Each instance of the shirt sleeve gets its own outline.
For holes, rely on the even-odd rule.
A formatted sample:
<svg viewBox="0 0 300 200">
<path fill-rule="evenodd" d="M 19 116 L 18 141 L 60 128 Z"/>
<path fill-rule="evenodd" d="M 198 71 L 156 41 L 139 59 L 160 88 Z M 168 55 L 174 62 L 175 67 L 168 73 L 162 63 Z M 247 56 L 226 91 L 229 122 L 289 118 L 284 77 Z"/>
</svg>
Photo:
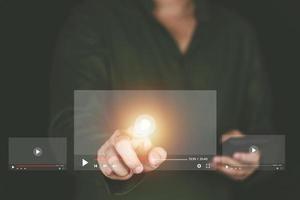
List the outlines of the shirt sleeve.
<svg viewBox="0 0 300 200">
<path fill-rule="evenodd" d="M 247 86 L 244 92 L 245 96 L 245 102 L 242 109 L 241 118 L 241 122 L 240 122 L 242 130 L 246 133 L 249 134 L 253 133 L 264 134 L 272 133 L 274 127 L 273 123 L 272 114 L 272 93 L 270 85 L 269 79 L 260 50 L 256 36 L 250 29 L 248 35 L 244 42 L 244 47 L 243 64 L 246 69 L 247 74 L 246 76 Z"/>
<path fill-rule="evenodd" d="M 106 90 L 111 89 L 110 80 L 110 64 L 108 55 L 108 49 L 101 33 L 101 27 L 93 25 L 96 23 L 101 25 L 101 18 L 96 18 L 92 13 L 90 9 L 85 7 L 79 7 L 73 10 L 71 17 L 67 21 L 61 34 L 60 35 L 54 57 L 51 82 L 51 120 L 49 130 L 49 135 L 54 136 L 67 137 L 68 141 L 73 141 L 74 123 L 74 113 L 73 106 L 74 90 Z M 143 176 L 137 176 L 127 181 L 117 181 L 109 180 L 102 175 L 97 171 L 94 176 L 95 186 L 102 186 L 108 189 L 110 193 L 117 194 L 122 194 L 128 192 L 138 184 L 141 180 Z M 87 180 L 76 175 L 76 184 L 80 194 L 80 186 L 85 184 L 83 180 Z M 68 147 L 69 157 L 73 157 L 73 144 L 68 143 Z M 100 184 L 101 180 L 103 184 Z"/>
<path fill-rule="evenodd" d="M 272 113 L 273 104 L 272 103 L 272 93 L 268 75 L 264 63 L 256 35 L 253 30 L 248 30 L 247 37 L 244 42 L 244 51 L 243 59 L 244 65 L 247 69 L 247 75 L 244 77 L 247 77 L 247 86 L 245 92 L 245 102 L 243 105 L 241 116 L 241 130 L 246 134 L 263 134 L 265 135 L 273 133 L 274 127 Z M 247 188 L 258 183 L 262 183 L 270 177 L 274 172 L 262 171 L 257 171 L 240 186 Z"/>
</svg>

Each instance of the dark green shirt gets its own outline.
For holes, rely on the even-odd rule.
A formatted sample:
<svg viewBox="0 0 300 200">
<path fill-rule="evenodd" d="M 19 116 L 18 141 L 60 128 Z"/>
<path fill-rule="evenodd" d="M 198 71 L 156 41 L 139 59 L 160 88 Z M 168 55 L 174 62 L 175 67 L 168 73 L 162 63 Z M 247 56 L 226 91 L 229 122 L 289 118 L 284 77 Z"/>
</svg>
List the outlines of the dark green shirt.
<svg viewBox="0 0 300 200">
<path fill-rule="evenodd" d="M 182 56 L 174 40 L 164 27 L 156 21 L 152 15 L 153 5 L 152 0 L 95 0 L 83 4 L 74 9 L 63 30 L 58 43 L 54 62 L 52 88 L 52 115 L 55 119 L 51 126 L 51 134 L 72 137 L 73 133 L 73 120 L 72 116 L 73 100 L 73 90 L 78 89 L 84 90 L 99 89 L 163 89 L 174 90 L 178 89 L 201 90 L 217 90 L 218 102 L 218 131 L 219 135 L 231 129 L 239 129 L 247 133 L 262 132 L 270 129 L 270 94 L 262 67 L 255 36 L 252 29 L 242 19 L 223 8 L 202 0 L 195 0 L 198 24 L 187 52 Z M 230 182 L 227 178 L 212 172 L 153 172 L 143 178 L 141 183 L 137 185 L 141 178 L 137 177 L 125 182 L 105 180 L 101 179 L 99 173 L 95 173 L 92 177 L 83 179 L 89 181 L 78 181 L 78 190 L 81 195 L 85 193 L 94 194 L 95 199 L 108 194 L 103 188 L 106 183 L 111 193 L 127 193 L 121 196 L 112 196 L 118 199 L 197 199 L 226 199 L 230 194 Z"/>
</svg>

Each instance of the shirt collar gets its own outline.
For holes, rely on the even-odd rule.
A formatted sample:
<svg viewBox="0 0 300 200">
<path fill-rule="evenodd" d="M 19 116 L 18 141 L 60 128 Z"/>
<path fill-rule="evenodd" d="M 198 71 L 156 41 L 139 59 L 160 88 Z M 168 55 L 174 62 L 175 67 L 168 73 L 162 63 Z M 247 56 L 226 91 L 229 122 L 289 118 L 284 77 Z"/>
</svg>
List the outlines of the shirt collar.
<svg viewBox="0 0 300 200">
<path fill-rule="evenodd" d="M 200 22 L 205 22 L 209 21 L 210 17 L 211 7 L 210 9 L 210 5 L 208 1 L 209 0 L 192 0 L 195 2 L 196 10 L 196 16 Z M 137 0 L 141 2 L 143 6 L 148 12 L 152 12 L 152 11 L 154 8 L 154 4 L 153 0 Z"/>
</svg>

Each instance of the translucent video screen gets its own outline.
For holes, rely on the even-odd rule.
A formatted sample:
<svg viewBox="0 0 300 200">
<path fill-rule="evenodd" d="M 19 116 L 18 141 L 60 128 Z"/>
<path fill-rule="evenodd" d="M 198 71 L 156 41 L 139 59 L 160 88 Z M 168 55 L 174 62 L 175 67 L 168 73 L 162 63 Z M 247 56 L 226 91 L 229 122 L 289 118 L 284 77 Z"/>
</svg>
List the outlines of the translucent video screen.
<svg viewBox="0 0 300 200">
<path fill-rule="evenodd" d="M 217 140 L 216 133 L 217 129 L 216 124 L 216 114 L 217 96 L 216 91 L 208 90 L 192 90 L 188 91 L 174 90 L 78 90 L 74 92 L 74 170 L 99 170 L 97 159 L 97 151 L 113 134 L 117 130 L 123 130 L 127 132 L 136 132 L 149 139 L 153 146 L 163 147 L 167 152 L 167 160 L 157 169 L 162 170 L 211 170 L 210 160 L 216 153 L 216 146 Z M 131 138 L 138 137 L 141 135 L 131 134 Z"/>
<path fill-rule="evenodd" d="M 67 169 L 67 142 L 66 138 L 54 137 L 10 137 L 8 141 L 9 158 L 8 165 L 8 169 L 15 171 L 25 171 L 23 170 L 32 171 L 62 171 Z"/>
<path fill-rule="evenodd" d="M 236 152 L 249 153 L 258 153 L 260 156 L 259 162 L 257 166 L 259 170 L 267 170 L 278 171 L 285 170 L 285 146 L 286 142 L 285 135 L 281 135 L 277 134 L 278 135 L 262 134 L 258 135 L 252 134 L 254 135 L 246 135 L 242 137 L 232 138 L 228 140 L 222 144 L 222 154 L 225 156 L 233 156 Z M 228 168 L 238 169 L 244 167 L 251 167 L 251 165 L 246 163 L 247 164 L 239 165 L 228 166 Z"/>
</svg>

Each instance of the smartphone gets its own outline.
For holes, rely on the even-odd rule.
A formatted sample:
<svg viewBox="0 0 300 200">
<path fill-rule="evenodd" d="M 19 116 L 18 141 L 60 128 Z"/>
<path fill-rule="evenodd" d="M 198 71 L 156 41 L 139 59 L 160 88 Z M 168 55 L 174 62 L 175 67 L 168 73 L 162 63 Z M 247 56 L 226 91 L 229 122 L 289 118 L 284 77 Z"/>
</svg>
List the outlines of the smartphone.
<svg viewBox="0 0 300 200">
<path fill-rule="evenodd" d="M 248 136 L 247 134 L 247 136 L 232 138 L 229 139 L 222 144 L 222 155 L 231 156 L 235 153 L 237 152 L 250 153 L 254 153 L 258 151 L 265 146 L 268 142 L 267 138 L 263 138 L 259 136 Z"/>
</svg>

